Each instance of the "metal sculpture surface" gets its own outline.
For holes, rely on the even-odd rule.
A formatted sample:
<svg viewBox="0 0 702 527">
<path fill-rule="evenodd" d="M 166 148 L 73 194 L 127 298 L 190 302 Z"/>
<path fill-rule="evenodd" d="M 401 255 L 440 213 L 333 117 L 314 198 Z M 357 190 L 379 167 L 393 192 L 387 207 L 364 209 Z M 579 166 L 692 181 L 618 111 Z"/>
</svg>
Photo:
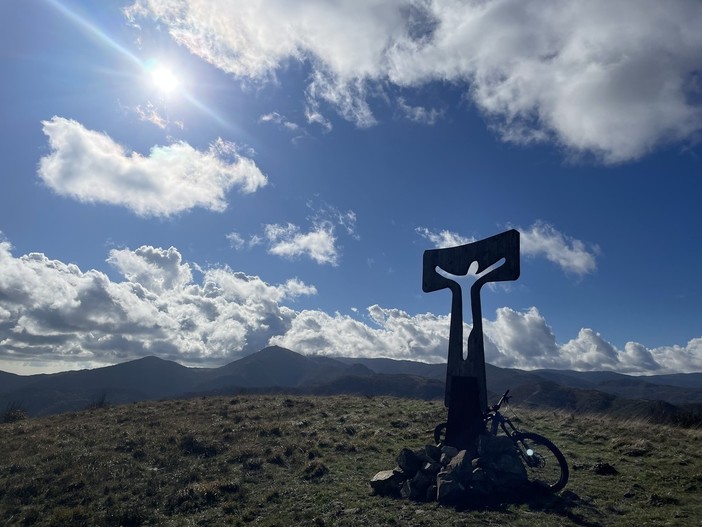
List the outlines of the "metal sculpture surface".
<svg viewBox="0 0 702 527">
<path fill-rule="evenodd" d="M 485 283 L 516 280 L 520 273 L 519 231 L 513 229 L 488 238 L 460 246 L 425 251 L 423 258 L 423 292 L 431 292 L 447 288 L 451 289 L 452 297 L 445 398 L 445 404 L 449 409 L 446 436 L 447 443 L 457 446 L 466 446 L 482 424 L 482 415 L 488 410 L 487 399 L 484 347 L 480 290 Z M 463 298 L 460 284 L 446 275 L 466 276 L 473 263 L 477 263 L 476 280 L 470 290 L 472 321 L 472 329 L 468 337 L 467 353 L 465 359 L 463 351 Z"/>
</svg>

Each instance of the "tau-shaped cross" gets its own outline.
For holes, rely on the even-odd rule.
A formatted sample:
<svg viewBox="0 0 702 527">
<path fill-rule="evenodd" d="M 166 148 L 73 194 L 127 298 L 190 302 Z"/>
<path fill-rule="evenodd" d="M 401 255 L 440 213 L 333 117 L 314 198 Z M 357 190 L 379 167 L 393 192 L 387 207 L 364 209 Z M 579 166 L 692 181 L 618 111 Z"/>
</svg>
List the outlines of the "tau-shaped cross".
<svg viewBox="0 0 702 527">
<path fill-rule="evenodd" d="M 460 446 L 470 441 L 482 424 L 482 414 L 487 411 L 487 398 L 484 347 L 480 290 L 485 283 L 517 280 L 520 273 L 520 255 L 519 232 L 513 229 L 488 238 L 460 246 L 425 251 L 423 258 L 423 292 L 430 292 L 450 288 L 452 297 L 445 399 L 445 404 L 449 409 L 446 436 L 447 443 Z M 472 318 L 472 329 L 468 337 L 466 359 L 463 353 L 463 299 L 460 285 L 445 275 L 465 276 L 473 263 L 477 263 L 476 279 L 470 291 Z"/>
</svg>

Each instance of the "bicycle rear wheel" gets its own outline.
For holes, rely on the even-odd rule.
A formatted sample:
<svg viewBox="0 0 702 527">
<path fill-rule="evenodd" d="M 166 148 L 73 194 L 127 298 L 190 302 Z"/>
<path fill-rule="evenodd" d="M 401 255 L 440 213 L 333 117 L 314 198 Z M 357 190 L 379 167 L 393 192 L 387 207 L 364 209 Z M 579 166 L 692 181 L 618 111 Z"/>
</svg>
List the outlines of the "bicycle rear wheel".
<svg viewBox="0 0 702 527">
<path fill-rule="evenodd" d="M 556 492 L 564 488 L 569 478 L 569 470 L 565 458 L 558 448 L 549 440 L 538 434 L 526 432 L 519 432 L 512 437 L 524 462 L 529 481 L 550 492 Z"/>
<path fill-rule="evenodd" d="M 436 445 L 444 443 L 446 438 L 446 431 L 447 423 L 445 422 L 436 426 L 434 430 L 434 439 Z"/>
</svg>

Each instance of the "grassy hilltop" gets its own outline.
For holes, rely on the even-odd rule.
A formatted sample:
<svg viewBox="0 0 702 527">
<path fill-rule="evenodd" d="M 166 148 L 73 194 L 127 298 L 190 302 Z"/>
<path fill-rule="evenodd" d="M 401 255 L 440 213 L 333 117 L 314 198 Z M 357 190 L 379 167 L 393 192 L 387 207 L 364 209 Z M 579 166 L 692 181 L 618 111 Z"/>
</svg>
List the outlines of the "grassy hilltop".
<svg viewBox="0 0 702 527">
<path fill-rule="evenodd" d="M 0 424 L 0 523 L 4 525 L 88 526 L 183 525 L 273 525 L 362 526 L 368 525 L 429 526 L 490 525 L 523 526 L 698 525 L 702 512 L 702 431 L 603 418 L 513 408 L 521 428 L 548 436 L 564 452 L 572 469 L 569 484 L 560 495 L 477 510 L 458 510 L 433 503 L 420 503 L 370 496 L 368 481 L 377 471 L 394 468 L 396 455 L 402 447 L 418 448 L 431 441 L 431 429 L 447 415 L 441 402 L 383 397 L 334 397 L 245 395 L 138 403 Z M 602 475 L 593 468 L 600 462 L 614 466 L 616 474 Z"/>
</svg>

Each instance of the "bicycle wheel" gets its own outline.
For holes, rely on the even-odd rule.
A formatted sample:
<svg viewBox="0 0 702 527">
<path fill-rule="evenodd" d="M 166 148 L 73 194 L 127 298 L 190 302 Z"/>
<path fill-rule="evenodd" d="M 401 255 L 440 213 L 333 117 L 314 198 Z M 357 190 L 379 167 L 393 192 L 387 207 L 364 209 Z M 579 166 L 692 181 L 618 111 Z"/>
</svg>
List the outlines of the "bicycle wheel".
<svg viewBox="0 0 702 527">
<path fill-rule="evenodd" d="M 513 439 L 524 462 L 526 468 L 529 481 L 550 492 L 556 492 L 564 488 L 569 478 L 569 470 L 565 458 L 558 448 L 549 440 L 539 434 L 524 432 L 513 435 Z"/>
<path fill-rule="evenodd" d="M 446 438 L 446 431 L 447 423 L 443 422 L 436 426 L 434 430 L 434 436 L 435 444 L 438 445 L 444 443 Z"/>
</svg>

